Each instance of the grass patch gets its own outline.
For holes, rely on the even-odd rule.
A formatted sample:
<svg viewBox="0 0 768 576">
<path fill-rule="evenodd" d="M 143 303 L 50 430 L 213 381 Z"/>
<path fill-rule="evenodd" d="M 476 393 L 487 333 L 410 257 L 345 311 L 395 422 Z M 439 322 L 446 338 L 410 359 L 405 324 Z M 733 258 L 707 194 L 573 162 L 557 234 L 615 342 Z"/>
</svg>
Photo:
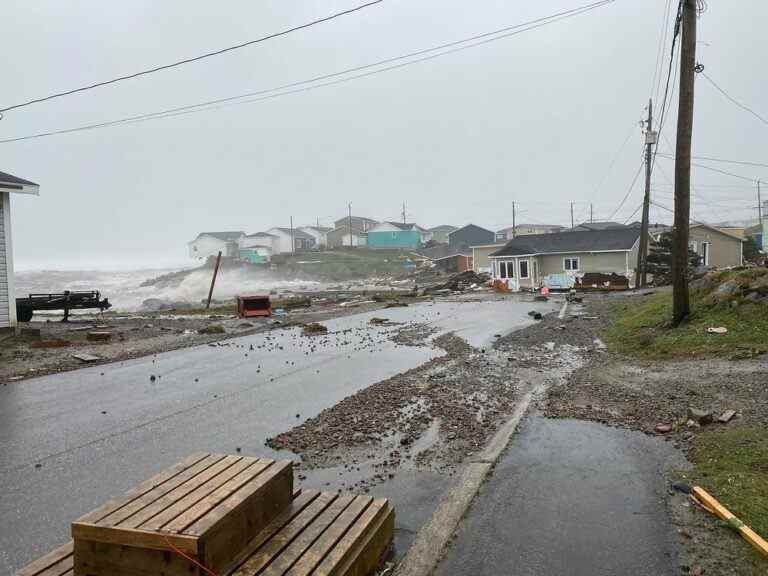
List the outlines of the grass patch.
<svg viewBox="0 0 768 576">
<path fill-rule="evenodd" d="M 725 428 L 698 435 L 688 457 L 694 466 L 692 471 L 688 471 L 685 475 L 690 483 L 701 486 L 709 492 L 740 519 L 763 537 L 768 537 L 768 429 L 762 426 L 732 425 Z"/>
<path fill-rule="evenodd" d="M 691 294 L 692 311 L 688 321 L 677 327 L 671 325 L 672 305 L 672 292 L 657 293 L 643 298 L 631 298 L 613 308 L 613 323 L 604 336 L 611 349 L 620 353 L 646 358 L 661 358 L 719 356 L 735 358 L 748 357 L 768 351 L 768 304 L 733 300 L 713 304 L 709 293 L 695 289 Z M 707 334 L 707 328 L 723 326 L 729 330 L 725 335 Z"/>
</svg>

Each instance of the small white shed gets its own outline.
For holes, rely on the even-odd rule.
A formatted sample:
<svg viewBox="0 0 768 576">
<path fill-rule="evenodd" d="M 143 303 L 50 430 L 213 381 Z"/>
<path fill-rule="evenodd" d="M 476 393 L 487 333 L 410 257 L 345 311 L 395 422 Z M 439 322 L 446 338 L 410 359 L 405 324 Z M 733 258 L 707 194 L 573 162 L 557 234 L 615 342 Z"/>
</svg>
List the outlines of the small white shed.
<svg viewBox="0 0 768 576">
<path fill-rule="evenodd" d="M 34 183 L 0 171 L 0 331 L 15 327 L 17 322 L 15 301 L 13 255 L 11 221 L 11 193 L 39 194 L 39 186 Z"/>
</svg>

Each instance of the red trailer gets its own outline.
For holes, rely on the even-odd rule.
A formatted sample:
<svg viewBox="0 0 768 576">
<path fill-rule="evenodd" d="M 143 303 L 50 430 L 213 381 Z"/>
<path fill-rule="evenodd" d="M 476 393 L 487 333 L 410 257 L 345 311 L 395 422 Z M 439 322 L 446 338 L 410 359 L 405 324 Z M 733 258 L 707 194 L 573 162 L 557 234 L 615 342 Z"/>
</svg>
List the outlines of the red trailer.
<svg viewBox="0 0 768 576">
<path fill-rule="evenodd" d="M 237 314 L 239 318 L 260 317 L 272 315 L 271 301 L 268 294 L 257 294 L 253 295 L 236 296 Z"/>
</svg>

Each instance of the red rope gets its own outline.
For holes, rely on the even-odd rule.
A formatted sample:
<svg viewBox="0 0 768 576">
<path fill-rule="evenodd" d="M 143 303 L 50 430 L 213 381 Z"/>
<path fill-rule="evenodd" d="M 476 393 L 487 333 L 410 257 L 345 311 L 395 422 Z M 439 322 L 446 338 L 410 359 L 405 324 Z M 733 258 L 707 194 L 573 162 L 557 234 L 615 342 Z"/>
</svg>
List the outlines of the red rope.
<svg viewBox="0 0 768 576">
<path fill-rule="evenodd" d="M 217 574 L 201 563 L 193 557 L 186 554 L 181 550 L 174 546 L 166 535 L 164 535 L 165 541 L 177 554 L 191 562 L 203 570 L 211 576 L 217 576 Z"/>
</svg>

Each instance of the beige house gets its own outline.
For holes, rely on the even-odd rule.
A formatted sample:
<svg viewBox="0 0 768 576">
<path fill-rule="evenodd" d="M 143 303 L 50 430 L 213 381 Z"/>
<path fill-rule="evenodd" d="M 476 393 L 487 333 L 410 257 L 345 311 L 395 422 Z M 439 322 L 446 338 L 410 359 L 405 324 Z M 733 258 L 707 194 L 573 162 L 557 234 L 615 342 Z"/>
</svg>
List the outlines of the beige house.
<svg viewBox="0 0 768 576">
<path fill-rule="evenodd" d="M 612 229 L 585 231 L 570 231 L 550 234 L 519 236 L 488 256 L 491 263 L 492 280 L 504 282 L 512 291 L 533 290 L 545 286 L 555 289 L 573 288 L 577 279 L 588 273 L 615 274 L 627 277 L 631 285 L 634 278 L 640 232 L 638 228 L 623 227 Z"/>
<path fill-rule="evenodd" d="M 496 239 L 500 242 L 505 242 L 521 235 L 533 235 L 555 233 L 565 230 L 565 227 L 559 225 L 543 224 L 527 224 L 523 223 L 512 227 L 508 227 L 496 232 Z"/>
<path fill-rule="evenodd" d="M 505 243 L 498 243 L 489 245 L 473 246 L 471 247 L 473 259 L 473 270 L 477 273 L 491 273 L 492 263 L 490 259 L 490 255 L 504 247 Z"/>
<path fill-rule="evenodd" d="M 689 235 L 689 244 L 692 250 L 700 256 L 700 264 L 706 267 L 723 268 L 739 266 L 743 265 L 743 246 L 744 238 L 736 233 L 704 224 L 695 224 L 690 226 Z"/>
</svg>

